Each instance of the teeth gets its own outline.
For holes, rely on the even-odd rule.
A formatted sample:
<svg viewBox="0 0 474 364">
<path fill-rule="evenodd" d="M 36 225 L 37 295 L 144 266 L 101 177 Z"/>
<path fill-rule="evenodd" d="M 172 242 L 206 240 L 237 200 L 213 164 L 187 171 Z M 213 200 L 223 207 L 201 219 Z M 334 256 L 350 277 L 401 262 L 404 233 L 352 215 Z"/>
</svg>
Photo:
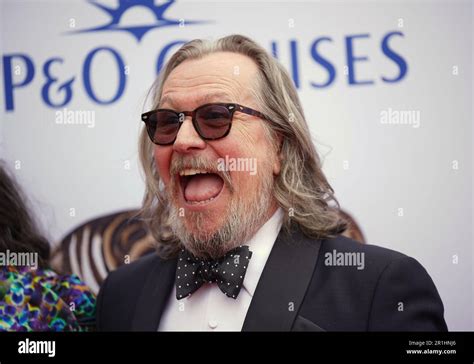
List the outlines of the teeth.
<svg viewBox="0 0 474 364">
<path fill-rule="evenodd" d="M 182 176 L 186 176 L 200 174 L 205 174 L 209 173 L 209 172 L 205 170 L 188 168 L 179 172 L 179 175 Z"/>
<path fill-rule="evenodd" d="M 211 197 L 211 198 L 206 200 L 200 201 L 186 201 L 190 204 L 195 205 L 204 204 L 209 202 L 215 199 L 215 197 Z"/>
</svg>

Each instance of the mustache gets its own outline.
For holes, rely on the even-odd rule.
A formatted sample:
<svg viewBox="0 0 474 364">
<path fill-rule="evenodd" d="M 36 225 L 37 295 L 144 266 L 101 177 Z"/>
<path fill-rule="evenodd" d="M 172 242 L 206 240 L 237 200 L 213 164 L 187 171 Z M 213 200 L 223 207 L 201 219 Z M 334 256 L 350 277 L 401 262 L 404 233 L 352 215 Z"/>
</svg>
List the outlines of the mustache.
<svg viewBox="0 0 474 364">
<path fill-rule="evenodd" d="M 218 161 L 211 161 L 203 157 L 198 156 L 190 157 L 182 157 L 178 156 L 172 158 L 170 165 L 170 173 L 173 177 L 178 174 L 183 170 L 188 168 L 205 170 L 209 172 L 217 175 L 222 178 L 226 187 L 231 191 L 229 192 L 234 192 L 234 189 L 229 171 L 218 170 Z"/>
</svg>

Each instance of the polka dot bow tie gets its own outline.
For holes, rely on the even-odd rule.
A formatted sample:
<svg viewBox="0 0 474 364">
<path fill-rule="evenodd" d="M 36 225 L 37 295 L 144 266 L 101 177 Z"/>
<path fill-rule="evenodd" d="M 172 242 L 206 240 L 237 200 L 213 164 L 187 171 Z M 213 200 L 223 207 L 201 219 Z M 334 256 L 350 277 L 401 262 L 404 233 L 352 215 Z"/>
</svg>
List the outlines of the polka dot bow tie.
<svg viewBox="0 0 474 364">
<path fill-rule="evenodd" d="M 195 257 L 189 252 L 183 249 L 179 255 L 176 273 L 176 298 L 179 300 L 188 296 L 201 287 L 205 282 L 216 283 L 223 293 L 232 298 L 236 299 L 240 291 L 252 253 L 247 246 L 239 246 L 218 259 L 214 260 L 205 260 Z"/>
</svg>

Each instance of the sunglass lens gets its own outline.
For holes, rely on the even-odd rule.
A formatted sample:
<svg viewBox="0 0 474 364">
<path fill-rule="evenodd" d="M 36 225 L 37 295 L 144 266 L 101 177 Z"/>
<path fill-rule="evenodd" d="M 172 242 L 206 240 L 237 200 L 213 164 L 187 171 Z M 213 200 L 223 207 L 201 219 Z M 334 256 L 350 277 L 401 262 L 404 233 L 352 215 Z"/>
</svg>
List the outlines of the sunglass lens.
<svg viewBox="0 0 474 364">
<path fill-rule="evenodd" d="M 150 136 L 154 143 L 164 145 L 172 143 L 175 139 L 179 129 L 179 118 L 177 114 L 170 111 L 157 111 L 150 115 L 147 124 L 148 132 Z"/>
<path fill-rule="evenodd" d="M 228 132 L 231 122 L 231 112 L 226 106 L 222 105 L 210 105 L 202 108 L 197 111 L 196 116 L 197 125 L 200 133 L 203 138 L 208 139 L 217 139 L 222 137 Z"/>
</svg>

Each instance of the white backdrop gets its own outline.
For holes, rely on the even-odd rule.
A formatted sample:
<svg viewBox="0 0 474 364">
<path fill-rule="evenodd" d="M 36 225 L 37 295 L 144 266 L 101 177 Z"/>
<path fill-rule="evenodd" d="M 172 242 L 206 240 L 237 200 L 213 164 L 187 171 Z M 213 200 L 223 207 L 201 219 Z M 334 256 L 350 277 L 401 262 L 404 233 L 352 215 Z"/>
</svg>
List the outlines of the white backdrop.
<svg viewBox="0 0 474 364">
<path fill-rule="evenodd" d="M 447 322 L 450 330 L 473 330 L 473 323 L 472 146 L 472 35 L 473 5 L 471 1 L 362 2 L 358 1 L 316 2 L 279 2 L 177 1 L 167 9 L 161 19 L 176 19 L 178 24 L 156 27 L 160 22 L 146 3 L 121 2 L 130 5 L 111 22 L 112 14 L 86 1 L 33 0 L 25 1 L 1 0 L 1 93 L 0 154 L 27 192 L 49 238 L 55 243 L 72 228 L 91 218 L 121 209 L 139 207 L 144 189 L 137 158 L 137 140 L 147 91 L 156 75 L 157 61 L 165 47 L 175 41 L 217 37 L 234 33 L 248 35 L 269 50 L 275 45 L 280 60 L 296 78 L 300 95 L 316 144 L 324 158 L 324 168 L 343 208 L 355 216 L 369 242 L 401 251 L 419 260 L 433 277 L 445 305 Z M 91 113 L 89 124 L 66 124 L 58 122 L 64 110 Z M 115 102 L 101 105 L 87 94 L 84 78 L 89 79 L 93 96 L 102 101 L 111 100 L 117 92 L 120 76 L 126 80 L 123 92 Z M 327 87 L 314 88 L 311 83 L 325 84 L 333 67 L 335 78 Z M 67 100 L 67 84 L 62 90 L 57 87 L 73 78 L 71 98 Z M 411 117 L 406 124 L 395 123 L 402 110 Z M 118 0 L 99 3 L 111 9 L 120 9 Z M 129 30 L 145 25 L 141 39 Z M 382 45 L 384 37 L 397 31 L 388 41 L 389 53 Z M 48 85 L 44 67 L 56 81 Z M 357 82 L 372 81 L 368 84 L 350 84 L 350 76 Z M 86 31 L 109 23 L 105 30 Z M 314 53 L 311 48 L 317 40 L 321 40 Z M 113 50 L 123 65 L 111 55 Z M 111 48 L 94 53 L 100 47 Z M 383 81 L 398 77 L 396 82 Z M 406 74 L 400 71 L 406 63 Z M 93 57 L 89 68 L 86 60 Z"/>
</svg>

